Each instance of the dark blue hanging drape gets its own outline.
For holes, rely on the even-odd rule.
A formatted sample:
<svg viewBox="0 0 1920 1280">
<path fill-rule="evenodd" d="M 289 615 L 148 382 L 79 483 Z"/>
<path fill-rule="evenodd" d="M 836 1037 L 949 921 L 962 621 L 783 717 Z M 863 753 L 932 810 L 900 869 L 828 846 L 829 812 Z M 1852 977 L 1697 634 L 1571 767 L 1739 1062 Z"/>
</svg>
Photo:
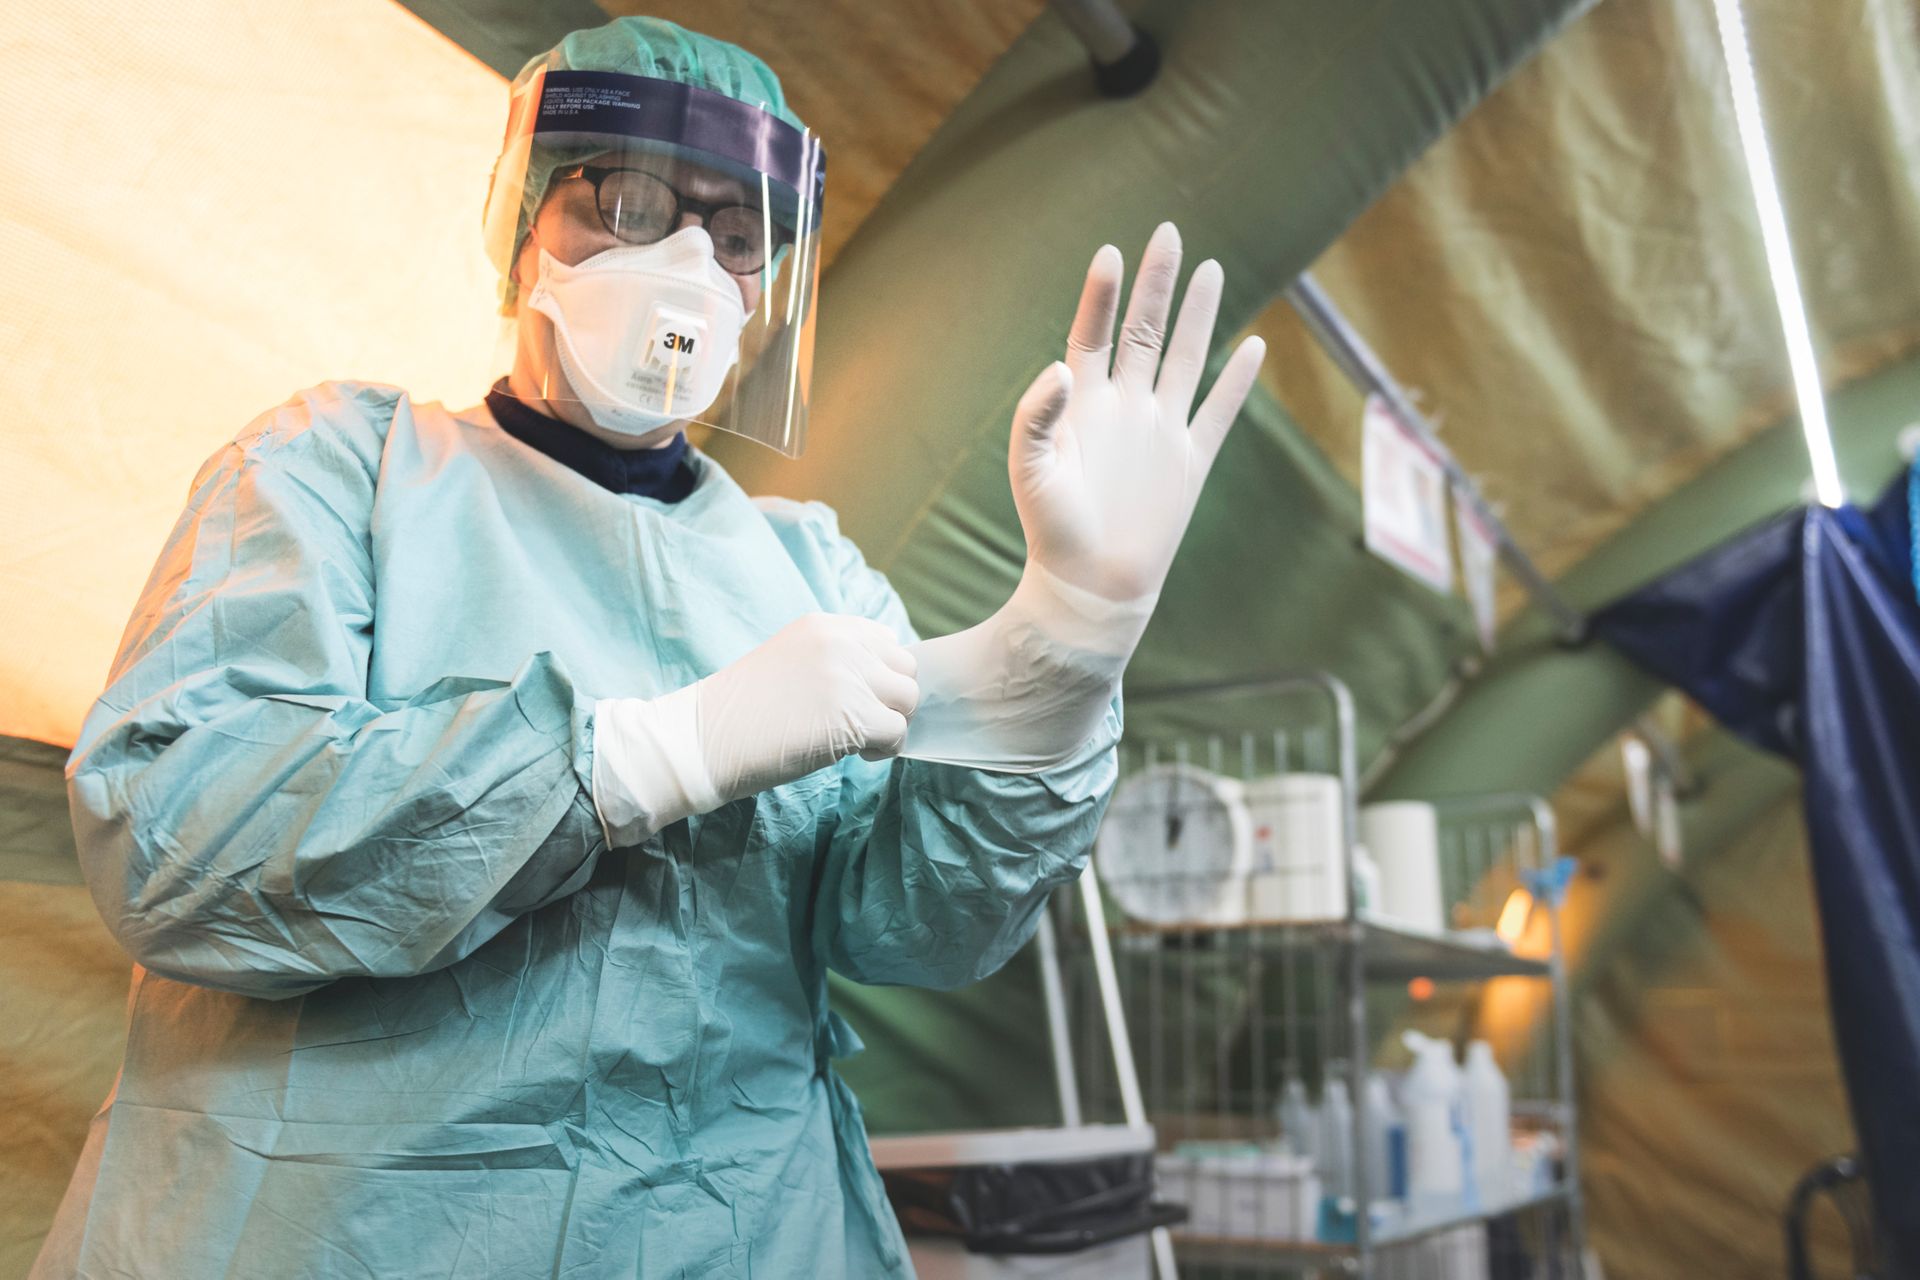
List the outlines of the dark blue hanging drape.
<svg viewBox="0 0 1920 1280">
<path fill-rule="evenodd" d="M 1913 499 L 1920 494 L 1920 473 L 1897 484 L 1871 510 L 1808 508 L 1748 531 L 1607 608 L 1594 619 L 1597 633 L 1653 673 L 1684 690 L 1742 738 L 1795 760 L 1803 771 L 1807 823 L 1838 1049 L 1891 1277 L 1920 1277 L 1920 605 L 1916 601 Z"/>
</svg>

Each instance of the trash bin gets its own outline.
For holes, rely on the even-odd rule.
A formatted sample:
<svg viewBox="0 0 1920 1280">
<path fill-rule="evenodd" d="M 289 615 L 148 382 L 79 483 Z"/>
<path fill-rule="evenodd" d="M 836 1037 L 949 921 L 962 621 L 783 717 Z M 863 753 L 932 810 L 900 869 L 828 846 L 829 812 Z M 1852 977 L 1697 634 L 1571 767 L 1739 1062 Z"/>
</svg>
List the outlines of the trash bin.
<svg viewBox="0 0 1920 1280">
<path fill-rule="evenodd" d="M 921 1280 L 1003 1280 L 1043 1276 L 1059 1280 L 1122 1280 L 1151 1274 L 1150 1231 L 1185 1220 L 1185 1207 L 1154 1200 L 1152 1128 L 1109 1125 L 1043 1129 L 991 1130 L 872 1139 L 871 1147 Z"/>
</svg>

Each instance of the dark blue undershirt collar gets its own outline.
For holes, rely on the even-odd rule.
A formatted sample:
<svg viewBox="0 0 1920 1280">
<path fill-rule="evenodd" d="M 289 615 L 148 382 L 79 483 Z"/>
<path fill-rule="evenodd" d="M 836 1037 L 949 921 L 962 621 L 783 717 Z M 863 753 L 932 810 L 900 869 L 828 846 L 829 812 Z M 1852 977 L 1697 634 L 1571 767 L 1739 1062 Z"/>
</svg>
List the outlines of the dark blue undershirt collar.
<svg viewBox="0 0 1920 1280">
<path fill-rule="evenodd" d="M 687 457 L 689 441 L 682 433 L 670 445 L 658 448 L 624 450 L 613 447 L 568 424 L 536 412 L 513 395 L 503 377 L 488 394 L 485 402 L 499 426 L 512 437 L 611 491 L 678 503 L 694 489 L 698 477 Z"/>
</svg>

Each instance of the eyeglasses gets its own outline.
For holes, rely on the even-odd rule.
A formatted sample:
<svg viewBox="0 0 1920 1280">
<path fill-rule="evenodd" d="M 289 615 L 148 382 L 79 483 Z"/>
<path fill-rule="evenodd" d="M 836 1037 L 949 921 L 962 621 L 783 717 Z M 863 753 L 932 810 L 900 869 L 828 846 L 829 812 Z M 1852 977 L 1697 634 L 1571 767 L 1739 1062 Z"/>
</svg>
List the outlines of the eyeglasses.
<svg viewBox="0 0 1920 1280">
<path fill-rule="evenodd" d="M 718 265 L 733 275 L 758 273 L 765 264 L 769 242 L 778 249 L 791 239 L 779 226 L 769 224 L 763 208 L 737 203 L 699 201 L 688 197 L 657 176 L 640 169 L 578 165 L 559 171 L 554 181 L 581 178 L 594 184 L 598 214 L 607 231 L 626 243 L 641 245 L 658 242 L 677 229 L 688 214 L 695 215 L 711 236 Z"/>
</svg>

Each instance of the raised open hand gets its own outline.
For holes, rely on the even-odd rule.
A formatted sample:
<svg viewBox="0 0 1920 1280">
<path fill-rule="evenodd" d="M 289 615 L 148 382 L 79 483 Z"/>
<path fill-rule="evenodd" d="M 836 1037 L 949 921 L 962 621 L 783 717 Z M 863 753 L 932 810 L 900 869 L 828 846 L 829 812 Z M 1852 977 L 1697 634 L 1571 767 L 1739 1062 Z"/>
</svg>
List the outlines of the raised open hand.
<svg viewBox="0 0 1920 1280">
<path fill-rule="evenodd" d="M 1031 558 L 1064 582 L 1116 602 L 1150 598 L 1158 593 L 1217 453 L 1251 388 L 1265 351 L 1263 340 L 1250 336 L 1234 351 L 1197 413 L 1189 417 L 1211 343 L 1224 278 L 1217 261 L 1205 261 L 1193 272 L 1169 343 L 1165 332 L 1182 260 L 1179 233 L 1171 223 L 1162 223 L 1149 241 L 1128 306 L 1116 353 L 1112 340 L 1123 265 L 1118 249 L 1104 245 L 1093 258 L 1072 326 L 1065 361 L 1048 366 L 1031 385 L 1016 408 L 1009 458 L 1010 482 Z"/>
</svg>

